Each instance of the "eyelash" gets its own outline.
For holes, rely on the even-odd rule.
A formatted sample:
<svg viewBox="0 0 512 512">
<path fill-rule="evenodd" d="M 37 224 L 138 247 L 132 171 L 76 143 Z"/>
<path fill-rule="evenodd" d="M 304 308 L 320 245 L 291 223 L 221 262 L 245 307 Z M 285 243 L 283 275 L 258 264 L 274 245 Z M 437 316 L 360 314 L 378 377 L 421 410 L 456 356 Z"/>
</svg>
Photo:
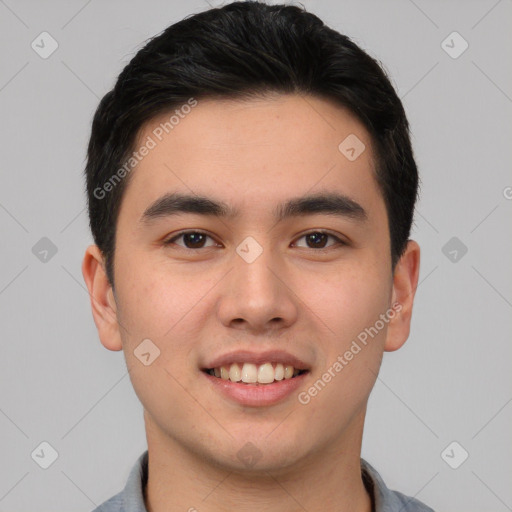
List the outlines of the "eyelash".
<svg viewBox="0 0 512 512">
<path fill-rule="evenodd" d="M 183 231 L 175 235 L 171 238 L 166 240 L 163 242 L 164 246 L 168 246 L 173 244 L 175 240 L 176 240 L 187 234 L 200 234 L 213 239 L 213 237 L 207 233 L 202 231 L 196 230 L 190 230 L 186 231 Z M 335 239 L 339 246 L 344 246 L 348 245 L 348 244 L 335 235 L 328 231 L 322 230 L 314 230 L 304 234 L 300 236 L 298 240 L 312 234 L 323 234 Z M 202 247 L 195 249 L 182 246 L 177 246 L 182 249 L 196 252 L 202 249 L 207 249 L 213 247 Z M 337 246 L 335 245 L 317 249 L 311 248 L 312 250 L 316 250 L 317 252 L 326 251 Z"/>
</svg>

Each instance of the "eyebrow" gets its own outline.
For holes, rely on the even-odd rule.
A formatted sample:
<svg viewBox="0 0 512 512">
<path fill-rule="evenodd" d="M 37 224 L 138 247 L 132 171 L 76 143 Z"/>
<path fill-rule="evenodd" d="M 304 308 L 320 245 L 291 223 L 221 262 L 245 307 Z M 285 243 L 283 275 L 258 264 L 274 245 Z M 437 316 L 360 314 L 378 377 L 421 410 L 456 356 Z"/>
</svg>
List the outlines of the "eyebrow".
<svg viewBox="0 0 512 512">
<path fill-rule="evenodd" d="M 277 222 L 293 217 L 319 214 L 332 215 L 361 222 L 367 221 L 368 215 L 366 210 L 358 203 L 346 195 L 337 193 L 319 193 L 290 199 L 278 205 L 272 212 Z M 156 200 L 145 210 L 140 219 L 141 224 L 148 224 L 157 219 L 185 213 L 224 218 L 235 218 L 240 216 L 240 210 L 231 206 L 224 202 L 215 200 L 204 196 L 175 193 L 168 193 Z"/>
</svg>

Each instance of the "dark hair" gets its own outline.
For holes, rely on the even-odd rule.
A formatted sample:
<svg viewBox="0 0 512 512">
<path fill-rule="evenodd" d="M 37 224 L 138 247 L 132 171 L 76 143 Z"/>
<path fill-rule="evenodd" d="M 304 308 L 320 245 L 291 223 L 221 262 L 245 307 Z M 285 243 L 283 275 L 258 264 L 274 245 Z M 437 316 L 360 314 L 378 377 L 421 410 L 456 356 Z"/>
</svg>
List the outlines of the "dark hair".
<svg viewBox="0 0 512 512">
<path fill-rule="evenodd" d="M 270 93 L 293 93 L 313 95 L 334 101 L 350 110 L 364 125 L 371 136 L 375 162 L 376 179 L 383 196 L 387 211 L 390 235 L 392 271 L 405 249 L 412 224 L 419 180 L 410 139 L 408 122 L 401 102 L 381 65 L 347 37 L 328 27 L 316 16 L 292 5 L 269 5 L 255 1 L 236 2 L 190 16 L 170 26 L 152 39 L 137 53 L 120 74 L 113 89 L 103 97 L 94 115 L 85 168 L 90 225 L 94 240 L 105 258 L 106 271 L 110 284 L 114 286 L 114 258 L 116 225 L 123 193 L 132 174 L 124 172 L 117 173 L 117 183 L 111 180 L 131 155 L 142 127 L 154 117 L 199 98 L 248 99 Z"/>
</svg>

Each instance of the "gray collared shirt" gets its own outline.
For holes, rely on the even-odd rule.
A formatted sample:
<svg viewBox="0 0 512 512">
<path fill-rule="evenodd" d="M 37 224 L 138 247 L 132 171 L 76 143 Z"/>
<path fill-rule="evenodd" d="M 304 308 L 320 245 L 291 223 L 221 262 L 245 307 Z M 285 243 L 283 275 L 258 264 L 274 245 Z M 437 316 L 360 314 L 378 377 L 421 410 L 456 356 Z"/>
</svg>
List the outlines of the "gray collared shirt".
<svg viewBox="0 0 512 512">
<path fill-rule="evenodd" d="M 435 512 L 431 508 L 414 498 L 408 497 L 399 492 L 388 489 L 378 472 L 367 462 L 361 458 L 362 477 L 365 485 L 372 499 L 373 507 L 373 512 Z M 93 512 L 147 512 L 144 500 L 144 490 L 146 485 L 148 472 L 148 451 L 146 450 L 138 459 L 131 471 L 124 489 L 119 493 L 112 497 L 96 508 Z"/>
</svg>

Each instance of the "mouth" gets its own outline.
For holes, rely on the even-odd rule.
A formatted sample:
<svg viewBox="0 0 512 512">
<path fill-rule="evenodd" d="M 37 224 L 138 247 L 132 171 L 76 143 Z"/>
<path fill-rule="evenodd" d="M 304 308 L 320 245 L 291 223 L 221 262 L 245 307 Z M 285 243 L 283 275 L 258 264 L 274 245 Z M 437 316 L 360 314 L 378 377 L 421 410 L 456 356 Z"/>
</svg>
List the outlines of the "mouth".
<svg viewBox="0 0 512 512">
<path fill-rule="evenodd" d="M 254 363 L 244 362 L 235 362 L 211 368 L 206 368 L 202 369 L 203 372 L 213 377 L 221 380 L 230 382 L 256 386 L 267 386 L 281 381 L 293 379 L 310 371 L 306 369 L 297 368 L 290 364 L 285 364 L 278 362 L 271 362 L 269 361 L 259 365 Z"/>
<path fill-rule="evenodd" d="M 258 408 L 276 405 L 298 392 L 299 388 L 305 386 L 310 370 L 298 369 L 283 365 L 282 371 L 278 364 L 267 363 L 257 366 L 253 364 L 247 368 L 246 364 L 233 363 L 229 367 L 223 366 L 203 369 L 201 373 L 205 376 L 205 383 L 213 389 L 215 394 L 241 406 Z"/>
<path fill-rule="evenodd" d="M 277 349 L 273 349 L 262 352 L 256 352 L 252 350 L 237 350 L 217 357 L 204 363 L 199 369 L 205 377 L 204 383 L 219 396 L 245 407 L 262 407 L 275 405 L 292 396 L 299 388 L 304 386 L 312 370 L 310 366 L 297 357 L 285 351 Z"/>
</svg>

